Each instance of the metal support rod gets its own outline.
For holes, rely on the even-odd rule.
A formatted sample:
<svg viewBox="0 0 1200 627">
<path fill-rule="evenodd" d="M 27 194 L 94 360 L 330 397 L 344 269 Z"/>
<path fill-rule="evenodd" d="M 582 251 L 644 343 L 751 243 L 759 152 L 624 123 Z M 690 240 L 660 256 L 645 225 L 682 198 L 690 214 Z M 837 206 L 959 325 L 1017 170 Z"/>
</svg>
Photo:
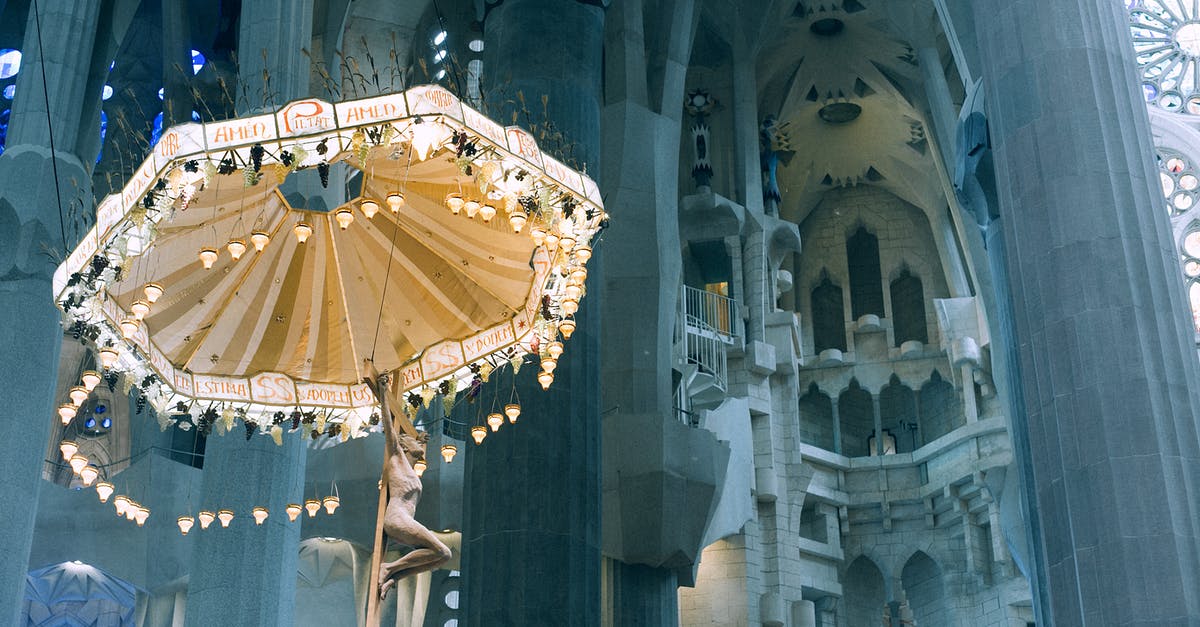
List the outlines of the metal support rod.
<svg viewBox="0 0 1200 627">
<path fill-rule="evenodd" d="M 379 600 L 379 571 L 385 546 L 385 540 L 383 532 L 383 524 L 388 498 L 388 489 L 381 473 L 379 488 L 379 498 L 372 556 L 369 577 L 368 598 L 365 623 L 366 627 L 379 627 L 380 623 Z M 388 381 L 388 375 L 384 374 L 377 376 L 373 383 L 373 388 L 376 393 L 382 412 L 390 412 L 390 405 L 387 391 Z M 385 451 L 385 465 L 387 460 Z"/>
</svg>

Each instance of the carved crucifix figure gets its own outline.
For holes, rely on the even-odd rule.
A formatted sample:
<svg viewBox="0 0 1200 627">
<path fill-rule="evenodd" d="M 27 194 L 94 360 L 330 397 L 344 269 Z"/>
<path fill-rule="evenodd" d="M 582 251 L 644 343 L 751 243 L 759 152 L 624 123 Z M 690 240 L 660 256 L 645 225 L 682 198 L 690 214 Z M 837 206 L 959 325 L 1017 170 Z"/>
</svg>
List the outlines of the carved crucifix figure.
<svg viewBox="0 0 1200 627">
<path fill-rule="evenodd" d="M 415 520 L 414 514 L 422 492 L 422 481 L 413 468 L 413 463 L 424 458 L 428 433 L 421 433 L 416 437 L 396 430 L 388 411 L 384 411 L 382 417 L 387 449 L 383 477 L 389 495 L 382 525 L 385 534 L 397 542 L 413 547 L 411 551 L 394 561 L 381 564 L 379 576 L 379 597 L 384 598 L 399 578 L 437 569 L 451 558 L 451 550 L 427 528 Z"/>
</svg>

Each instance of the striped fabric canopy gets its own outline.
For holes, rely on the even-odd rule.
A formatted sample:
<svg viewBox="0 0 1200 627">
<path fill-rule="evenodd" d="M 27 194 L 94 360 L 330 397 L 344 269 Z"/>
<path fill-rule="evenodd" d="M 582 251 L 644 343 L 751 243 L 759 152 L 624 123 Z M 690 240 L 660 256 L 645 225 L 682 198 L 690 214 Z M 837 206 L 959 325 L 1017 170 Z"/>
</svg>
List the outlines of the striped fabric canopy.
<svg viewBox="0 0 1200 627">
<path fill-rule="evenodd" d="M 496 124 L 440 86 L 433 85 L 337 104 L 307 98 L 249 118 L 175 126 L 165 132 L 123 190 L 99 202 L 95 225 L 54 274 L 55 297 L 70 319 L 96 329 L 106 366 L 164 386 L 158 402 L 177 395 L 200 400 L 292 407 L 363 408 L 376 402 L 364 380 L 374 372 L 391 372 L 398 391 L 469 379 L 484 369 L 553 343 L 559 353 L 558 333 L 568 338 L 586 277 L 591 241 L 607 221 L 595 182 L 544 154 L 527 131 Z M 363 202 L 375 202 L 379 212 L 370 215 Z"/>
<path fill-rule="evenodd" d="M 340 230 L 332 212 L 307 212 L 288 203 L 269 169 L 260 184 L 244 189 L 241 172 L 218 176 L 169 222 L 163 223 L 151 249 L 135 260 L 128 275 L 109 289 L 123 310 L 129 311 L 147 281 L 167 286 L 166 294 L 143 320 L 149 335 L 176 368 L 204 374 L 243 377 L 274 371 L 300 380 L 350 384 L 360 381 L 362 360 L 371 356 L 380 371 L 394 370 L 429 346 L 448 338 L 462 338 L 512 317 L 524 307 L 534 274 L 529 262 L 535 245 L 527 235 L 515 233 L 502 216 L 487 223 L 448 212 L 441 200 L 468 180 L 449 159 L 435 159 L 411 164 L 385 159 L 383 147 L 373 150 L 365 175 L 363 196 L 379 199 L 399 189 L 407 199 L 402 211 L 394 215 L 383 202 L 373 219 L 365 218 L 356 199 L 348 203 L 357 218 L 346 230 Z M 272 239 L 260 254 L 251 248 L 236 262 L 225 249 L 226 242 L 237 238 L 249 245 L 252 230 L 266 231 Z M 206 271 L 196 256 L 204 246 L 219 249 L 220 259 Z M 291 230 L 300 219 L 313 226 L 313 234 L 301 245 Z"/>
</svg>

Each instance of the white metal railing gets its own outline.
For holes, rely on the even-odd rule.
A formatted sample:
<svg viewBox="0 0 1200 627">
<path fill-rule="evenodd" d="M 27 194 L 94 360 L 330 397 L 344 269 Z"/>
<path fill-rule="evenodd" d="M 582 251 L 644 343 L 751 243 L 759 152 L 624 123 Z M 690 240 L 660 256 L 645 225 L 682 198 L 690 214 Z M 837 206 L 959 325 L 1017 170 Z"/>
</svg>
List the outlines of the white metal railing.
<svg viewBox="0 0 1200 627">
<path fill-rule="evenodd" d="M 682 349 L 682 357 L 686 363 L 696 366 L 697 372 L 712 376 L 712 383 L 721 390 L 725 390 L 728 378 L 726 350 L 734 341 L 738 321 L 736 302 L 728 297 L 683 285 L 681 293 L 676 342 Z"/>
<path fill-rule="evenodd" d="M 689 328 L 719 335 L 724 342 L 731 343 L 736 334 L 737 316 L 736 301 L 723 295 L 684 285 L 682 291 L 680 303 L 684 320 Z"/>
<path fill-rule="evenodd" d="M 684 344 L 685 356 L 688 363 L 696 365 L 700 372 L 713 376 L 718 387 L 724 391 L 727 378 L 726 343 L 718 339 L 711 333 L 694 333 L 689 329 L 684 335 Z"/>
</svg>

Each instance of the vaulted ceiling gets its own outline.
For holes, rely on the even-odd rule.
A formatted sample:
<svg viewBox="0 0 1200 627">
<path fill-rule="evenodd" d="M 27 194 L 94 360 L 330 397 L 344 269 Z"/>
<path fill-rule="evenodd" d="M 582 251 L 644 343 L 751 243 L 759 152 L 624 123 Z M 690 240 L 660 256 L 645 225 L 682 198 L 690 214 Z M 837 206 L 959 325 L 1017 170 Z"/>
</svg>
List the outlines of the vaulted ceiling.
<svg viewBox="0 0 1200 627">
<path fill-rule="evenodd" d="M 775 115 L 787 128 L 793 155 L 781 165 L 778 176 L 783 198 L 780 215 L 800 223 L 826 192 L 837 187 L 865 184 L 878 186 L 927 211 L 943 211 L 945 200 L 936 167 L 930 125 L 926 119 L 923 88 L 915 41 L 939 49 L 932 5 L 928 2 L 907 0 L 802 0 L 769 34 L 759 54 L 760 117 Z"/>
</svg>

